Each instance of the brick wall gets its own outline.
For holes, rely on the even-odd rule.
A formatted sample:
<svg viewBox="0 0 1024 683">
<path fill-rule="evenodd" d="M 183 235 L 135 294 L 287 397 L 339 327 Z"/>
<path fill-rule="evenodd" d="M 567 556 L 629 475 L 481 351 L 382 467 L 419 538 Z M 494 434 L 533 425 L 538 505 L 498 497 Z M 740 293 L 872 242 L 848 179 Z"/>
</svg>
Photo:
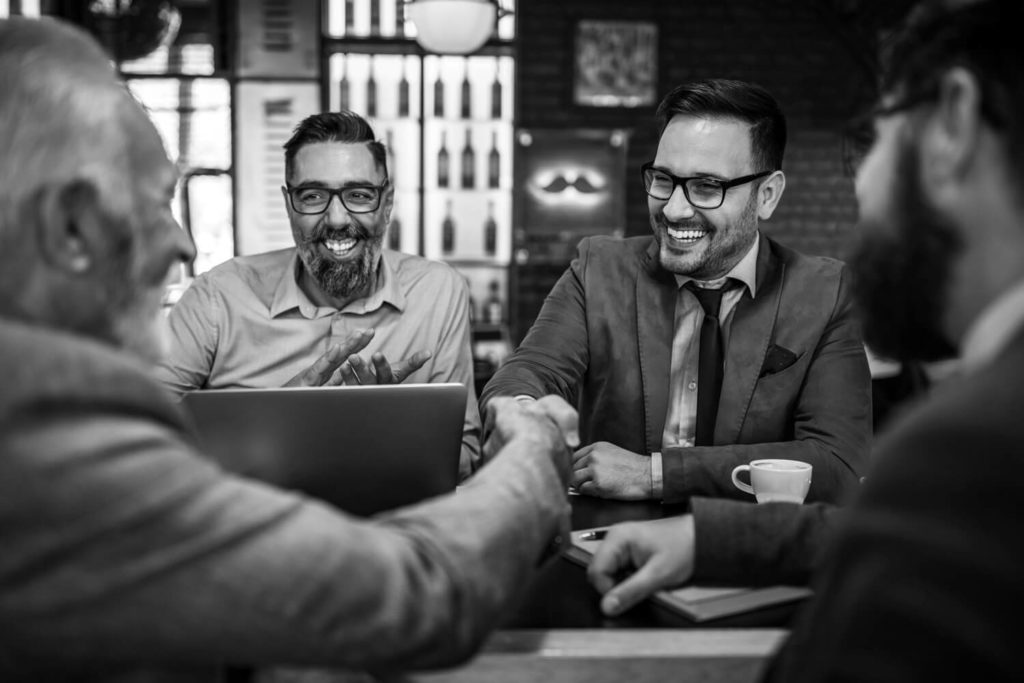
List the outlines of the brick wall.
<svg viewBox="0 0 1024 683">
<path fill-rule="evenodd" d="M 638 166 L 654 157 L 658 138 L 653 106 L 640 109 L 581 108 L 572 104 L 573 40 L 575 24 L 581 19 L 632 20 L 654 21 L 658 27 L 658 98 L 678 83 L 695 78 L 728 77 L 757 82 L 771 91 L 787 116 L 789 139 L 784 166 L 788 181 L 786 192 L 773 218 L 761 227 L 769 235 L 805 253 L 842 257 L 847 251 L 857 215 L 852 180 L 844 171 L 842 133 L 848 120 L 864 110 L 874 99 L 877 45 L 876 35 L 900 16 L 908 2 L 896 0 L 519 0 L 517 10 L 520 41 L 517 72 L 517 124 L 532 128 L 615 127 L 632 131 L 627 163 L 627 235 L 649 234 L 646 196 L 638 178 Z M 512 274 L 517 296 L 513 335 L 516 342 L 525 334 L 553 281 L 550 266 Z"/>
<path fill-rule="evenodd" d="M 644 235 L 648 230 L 646 200 L 635 169 L 654 156 L 658 134 L 653 121 L 653 107 L 633 110 L 573 107 L 571 95 L 573 31 L 578 19 L 654 20 L 659 28 L 659 97 L 674 85 L 693 78 L 730 77 L 758 82 L 773 92 L 787 116 L 790 132 L 785 167 L 789 182 L 782 204 L 764 231 L 807 253 L 841 256 L 857 214 L 851 181 L 843 171 L 841 133 L 847 119 L 861 110 L 873 99 L 872 63 L 874 26 L 879 20 L 864 3 L 836 0 L 615 0 L 520 0 L 517 9 L 521 44 L 518 59 L 518 124 L 528 127 L 622 127 L 632 131 L 627 170 L 627 233 Z"/>
</svg>

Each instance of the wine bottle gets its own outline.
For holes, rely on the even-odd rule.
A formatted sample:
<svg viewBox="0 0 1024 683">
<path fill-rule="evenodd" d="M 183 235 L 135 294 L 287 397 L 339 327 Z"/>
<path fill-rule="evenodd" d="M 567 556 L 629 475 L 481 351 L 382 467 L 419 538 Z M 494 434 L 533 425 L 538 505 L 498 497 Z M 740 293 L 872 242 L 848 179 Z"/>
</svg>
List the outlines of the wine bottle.
<svg viewBox="0 0 1024 683">
<path fill-rule="evenodd" d="M 452 215 L 452 202 L 450 199 L 447 201 L 446 212 L 442 225 L 442 250 L 445 255 L 449 255 L 454 251 L 455 241 L 455 227 Z"/>
<path fill-rule="evenodd" d="M 367 83 L 366 113 L 368 118 L 375 118 L 377 115 L 377 84 L 374 75 L 374 63 L 372 55 L 370 59 L 369 77 Z"/>
<path fill-rule="evenodd" d="M 488 188 L 499 188 L 500 184 L 500 154 L 497 148 L 497 131 L 492 132 L 492 141 L 491 148 L 488 155 Z"/>
<path fill-rule="evenodd" d="M 471 130 L 467 127 L 465 143 L 461 153 L 461 186 L 465 189 L 472 189 L 475 184 L 475 153 L 472 146 L 471 135 Z"/>
<path fill-rule="evenodd" d="M 496 252 L 497 240 L 497 225 L 494 216 L 494 202 L 488 202 L 488 215 L 484 227 L 484 251 L 486 256 L 494 256 Z"/>
<path fill-rule="evenodd" d="M 402 76 L 398 86 L 398 117 L 409 117 L 410 85 L 406 75 L 405 61 L 403 57 L 402 68 Z"/>
<path fill-rule="evenodd" d="M 350 109 L 350 85 L 347 77 L 346 60 L 342 59 L 342 73 L 339 85 L 339 110 L 344 111 Z"/>
<path fill-rule="evenodd" d="M 380 35 L 381 22 L 380 21 L 380 6 L 381 0 L 370 0 L 370 35 L 375 36 Z"/>
<path fill-rule="evenodd" d="M 345 0 L 345 37 L 353 37 L 355 34 L 355 0 Z"/>
<path fill-rule="evenodd" d="M 490 294 L 485 304 L 485 322 L 491 324 L 502 324 L 504 317 L 504 307 L 500 295 L 500 286 L 497 280 L 492 280 L 489 286 Z"/>
<path fill-rule="evenodd" d="M 389 129 L 385 133 L 386 139 L 385 146 L 387 169 L 388 176 L 392 181 L 392 185 L 394 185 L 394 180 L 397 175 L 395 164 L 394 141 L 393 131 Z"/>
<path fill-rule="evenodd" d="M 437 78 L 434 83 L 434 116 L 440 118 L 444 118 L 444 86 L 439 66 Z"/>
<path fill-rule="evenodd" d="M 495 62 L 495 75 L 491 87 L 491 117 L 494 119 L 502 119 L 502 85 L 500 81 L 500 61 L 496 57 Z"/>
<path fill-rule="evenodd" d="M 446 132 L 441 132 L 441 146 L 438 154 L 437 181 L 438 187 L 443 187 L 445 188 L 449 186 L 449 153 L 446 144 Z"/>
<path fill-rule="evenodd" d="M 394 36 L 405 36 L 405 0 L 396 0 L 395 5 L 395 21 Z"/>
<path fill-rule="evenodd" d="M 464 77 L 461 86 L 461 118 L 466 119 L 471 118 L 471 85 L 468 77 L 469 67 L 469 59 L 465 58 L 465 64 Z"/>
</svg>

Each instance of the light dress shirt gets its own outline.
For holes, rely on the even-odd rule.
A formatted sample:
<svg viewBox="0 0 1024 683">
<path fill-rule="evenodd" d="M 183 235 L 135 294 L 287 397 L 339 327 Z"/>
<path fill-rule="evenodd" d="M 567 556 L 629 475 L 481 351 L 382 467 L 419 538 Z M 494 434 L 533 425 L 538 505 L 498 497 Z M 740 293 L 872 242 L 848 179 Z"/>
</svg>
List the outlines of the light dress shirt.
<svg viewBox="0 0 1024 683">
<path fill-rule="evenodd" d="M 679 291 L 676 301 L 670 365 L 671 369 L 669 397 L 662 446 L 694 446 L 698 388 L 699 332 L 704 319 L 704 312 L 695 294 L 684 286 L 692 280 L 698 287 L 715 289 L 725 286 L 730 279 L 743 285 L 730 287 L 723 293 L 719 317 L 722 334 L 723 349 L 727 349 L 733 311 L 746 290 L 752 298 L 756 295 L 756 266 L 759 249 L 759 236 L 755 235 L 752 245 L 738 263 L 723 277 L 709 281 L 703 281 L 684 275 L 675 274 Z M 654 452 L 651 459 L 652 495 L 661 499 L 663 491 L 663 472 L 660 452 Z M 727 355 L 723 363 L 729 363 Z"/>
<path fill-rule="evenodd" d="M 460 461 L 460 480 L 468 477 L 480 462 L 480 422 L 474 386 L 470 339 L 468 290 L 464 279 L 448 265 L 382 248 L 376 285 L 370 296 L 351 302 L 342 309 L 315 306 L 297 284 L 296 274 L 302 266 L 295 247 L 261 254 L 235 258 L 198 277 L 168 313 L 172 349 L 156 370 L 158 380 L 178 394 L 197 389 L 280 387 L 310 366 L 333 345 L 357 329 L 374 328 L 374 336 L 360 355 L 366 359 L 378 351 L 394 364 L 420 350 L 431 351 L 431 358 L 405 380 L 409 383 L 458 382 L 469 388 Z"/>
</svg>

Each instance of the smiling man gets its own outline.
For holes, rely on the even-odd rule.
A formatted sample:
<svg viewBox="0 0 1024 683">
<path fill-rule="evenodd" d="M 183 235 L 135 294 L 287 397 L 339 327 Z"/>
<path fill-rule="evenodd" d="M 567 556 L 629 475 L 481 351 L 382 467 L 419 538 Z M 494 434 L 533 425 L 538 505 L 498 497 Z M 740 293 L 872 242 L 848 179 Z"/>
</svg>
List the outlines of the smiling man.
<svg viewBox="0 0 1024 683">
<path fill-rule="evenodd" d="M 473 386 L 468 293 L 463 279 L 447 265 L 381 248 L 395 199 L 386 164 L 386 152 L 366 120 L 351 112 L 319 113 L 301 122 L 285 146 L 286 184 L 281 189 L 297 247 L 234 259 L 199 277 L 171 311 L 172 351 L 159 369 L 160 379 L 177 393 L 198 389 L 415 382 L 459 382 L 469 387 L 459 476 L 467 478 L 478 465 L 480 420 Z"/>
<path fill-rule="evenodd" d="M 483 403 L 500 394 L 530 398 L 552 393 L 580 402 L 582 448 L 575 454 L 574 483 L 582 493 L 610 498 L 685 502 L 691 495 L 744 496 L 731 483 L 732 468 L 758 458 L 788 458 L 810 462 L 814 468 L 809 500 L 838 501 L 856 484 L 866 462 L 871 430 L 870 376 L 844 269 L 836 260 L 801 255 L 758 233 L 758 221 L 770 219 L 786 188 L 782 164 L 786 138 L 785 119 L 771 94 L 756 85 L 732 80 L 707 80 L 682 85 L 667 95 L 657 110 L 663 128 L 655 159 L 641 168 L 654 237 L 584 239 L 577 257 L 552 291 L 522 345 L 483 390 Z"/>
</svg>

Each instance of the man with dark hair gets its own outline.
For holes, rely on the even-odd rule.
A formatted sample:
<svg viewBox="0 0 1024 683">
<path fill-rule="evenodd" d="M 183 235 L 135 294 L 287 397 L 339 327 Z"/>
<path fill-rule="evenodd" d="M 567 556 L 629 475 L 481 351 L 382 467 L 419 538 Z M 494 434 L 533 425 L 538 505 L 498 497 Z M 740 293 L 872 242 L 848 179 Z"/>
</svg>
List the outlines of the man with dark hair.
<svg viewBox="0 0 1024 683">
<path fill-rule="evenodd" d="M 488 466 L 457 494 L 359 521 L 321 503 L 223 472 L 201 455 L 181 413 L 149 372 L 163 345 L 161 299 L 169 272 L 195 252 L 169 210 L 177 177 L 152 124 L 113 73 L 109 57 L 83 32 L 51 20 L 0 20 L 0 325 L 0 660 L 0 681 L 213 680 L 220 664 L 337 666 L 385 672 L 456 664 L 470 656 L 511 603 L 569 517 L 565 494 L 576 415 L 562 400 L 550 396 L 533 408 L 509 400 L 489 411 Z"/>
<path fill-rule="evenodd" d="M 958 349 L 961 371 L 896 420 L 878 441 L 871 471 L 854 504 L 843 513 L 814 586 L 816 594 L 801 615 L 768 677 L 780 681 L 1024 681 L 1017 630 L 1024 607 L 1024 542 L 1020 533 L 1024 484 L 1018 476 L 1024 440 L 1024 206 L 1024 45 L 1017 34 L 1024 23 L 1024 5 L 1017 0 L 928 3 L 913 13 L 892 47 L 874 120 L 876 140 L 859 169 L 856 184 L 861 216 L 861 239 L 851 263 L 869 345 L 881 353 L 903 361 L 931 361 Z M 685 517 L 613 530 L 595 556 L 590 573 L 609 613 L 617 613 L 627 592 L 630 601 L 682 580 L 703 554 L 699 531 L 696 546 L 687 537 Z M 616 586 L 616 575 L 634 567 L 632 577 Z M 778 545 L 775 552 L 782 558 L 793 549 Z"/>
<path fill-rule="evenodd" d="M 286 184 L 281 189 L 297 247 L 234 259 L 197 278 L 170 312 L 172 351 L 158 369 L 160 379 L 177 393 L 198 389 L 414 382 L 458 382 L 468 387 L 459 478 L 466 478 L 478 467 L 480 421 L 474 388 L 469 325 L 469 297 L 465 281 L 448 265 L 384 249 L 381 244 L 392 212 L 394 189 L 389 179 L 384 146 L 375 139 L 372 127 L 359 115 L 347 111 L 316 114 L 301 122 L 285 146 Z M 358 354 L 362 351 L 371 356 L 369 363 Z M 387 359 L 402 359 L 391 365 Z"/>
<path fill-rule="evenodd" d="M 758 233 L 758 221 L 772 216 L 786 185 L 781 167 L 786 135 L 785 120 L 775 100 L 762 87 L 738 81 L 708 80 L 682 85 L 668 94 L 657 110 L 663 128 L 655 159 L 642 167 L 653 237 L 622 239 L 599 237 L 582 240 L 577 257 L 553 289 L 524 342 L 484 388 L 483 403 L 501 395 L 530 398 L 555 393 L 571 401 L 579 396 L 583 447 L 576 454 L 573 481 L 581 493 L 617 499 L 659 499 L 669 503 L 684 502 L 694 495 L 743 497 L 730 481 L 732 468 L 758 458 L 788 458 L 813 465 L 810 500 L 837 501 L 857 483 L 864 466 L 870 438 L 870 377 L 859 330 L 851 308 L 850 285 L 841 263 L 831 259 L 803 256 Z"/>
</svg>

